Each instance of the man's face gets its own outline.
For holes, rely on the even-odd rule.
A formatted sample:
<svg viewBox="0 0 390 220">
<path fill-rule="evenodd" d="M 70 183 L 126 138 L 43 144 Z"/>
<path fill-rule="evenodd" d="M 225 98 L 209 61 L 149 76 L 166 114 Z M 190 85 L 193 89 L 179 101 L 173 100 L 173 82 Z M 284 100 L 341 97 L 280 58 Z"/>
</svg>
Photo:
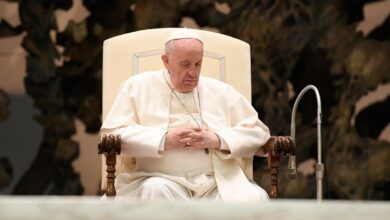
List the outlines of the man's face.
<svg viewBox="0 0 390 220">
<path fill-rule="evenodd" d="M 185 93 L 191 92 L 198 84 L 202 64 L 203 54 L 203 44 L 199 41 L 195 39 L 180 39 L 172 42 L 166 54 L 162 55 L 162 59 L 167 70 L 169 71 L 172 83 L 175 89 L 180 92 Z"/>
</svg>

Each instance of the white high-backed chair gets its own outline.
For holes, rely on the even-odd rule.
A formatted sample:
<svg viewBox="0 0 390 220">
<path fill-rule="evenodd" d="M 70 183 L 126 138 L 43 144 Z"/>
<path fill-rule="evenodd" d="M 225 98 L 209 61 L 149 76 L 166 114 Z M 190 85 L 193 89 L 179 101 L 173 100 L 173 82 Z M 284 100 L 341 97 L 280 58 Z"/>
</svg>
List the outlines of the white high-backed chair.
<svg viewBox="0 0 390 220">
<path fill-rule="evenodd" d="M 177 28 L 161 28 L 138 31 L 114 37 L 104 41 L 103 52 L 103 121 L 108 113 L 120 86 L 126 79 L 136 74 L 141 74 L 146 71 L 163 69 L 164 67 L 161 57 L 164 51 L 164 40 Z M 204 56 L 201 73 L 203 75 L 218 79 L 231 85 L 244 95 L 251 102 L 251 73 L 250 46 L 245 42 L 222 34 L 201 30 L 197 30 L 204 42 Z M 116 166 L 115 159 L 110 158 L 111 162 L 106 162 L 110 165 L 107 171 L 108 175 L 109 187 L 113 187 L 114 176 L 113 172 L 114 164 L 117 173 L 126 172 L 131 172 L 134 167 L 133 159 L 124 155 L 119 155 L 116 159 Z M 107 194 L 109 190 L 107 192 L 106 164 L 103 157 L 102 182 L 102 188 Z M 107 141 L 99 143 L 99 150 L 102 154 L 104 146 Z M 120 150 L 117 149 L 116 153 L 111 150 L 111 154 L 117 154 Z M 110 154 L 106 152 L 106 155 Z"/>
</svg>

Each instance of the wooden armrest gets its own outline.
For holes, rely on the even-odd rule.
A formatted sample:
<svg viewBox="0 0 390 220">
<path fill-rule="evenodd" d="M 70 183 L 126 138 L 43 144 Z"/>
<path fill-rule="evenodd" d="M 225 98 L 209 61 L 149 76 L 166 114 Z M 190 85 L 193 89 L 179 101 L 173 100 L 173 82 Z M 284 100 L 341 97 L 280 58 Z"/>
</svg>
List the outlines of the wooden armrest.
<svg viewBox="0 0 390 220">
<path fill-rule="evenodd" d="M 280 163 L 280 158 L 281 156 L 285 156 L 289 154 L 291 155 L 295 155 L 295 146 L 294 142 L 290 136 L 271 136 L 271 137 L 263 147 L 262 151 L 268 154 L 268 168 L 270 172 L 271 178 L 271 190 L 270 197 L 273 198 L 277 198 L 278 196 L 278 175 Z"/>
<path fill-rule="evenodd" d="M 116 168 L 115 170 L 116 160 L 116 155 L 119 155 L 121 150 L 121 140 L 119 135 L 116 136 L 112 135 L 102 135 L 100 141 L 98 145 L 98 152 L 99 154 L 103 154 L 106 156 L 107 174 L 107 186 L 103 193 L 105 193 L 107 197 L 112 197 L 116 195 L 116 192 L 114 184 L 115 182 L 115 176 Z"/>
<path fill-rule="evenodd" d="M 288 154 L 295 155 L 295 146 L 293 141 L 291 137 L 287 136 L 272 136 L 268 141 L 262 148 L 263 151 L 268 154 L 268 169 L 270 170 L 271 180 L 271 189 L 270 198 L 277 198 L 278 194 L 278 172 L 280 164 L 280 157 Z M 116 136 L 112 135 L 102 135 L 100 141 L 98 145 L 98 150 L 99 154 L 103 154 L 106 156 L 107 174 L 107 186 L 104 192 L 107 197 L 114 197 L 116 194 L 115 185 L 114 187 L 115 179 L 115 174 L 116 156 L 120 155 L 121 147 L 121 140 L 119 135 Z"/>
</svg>

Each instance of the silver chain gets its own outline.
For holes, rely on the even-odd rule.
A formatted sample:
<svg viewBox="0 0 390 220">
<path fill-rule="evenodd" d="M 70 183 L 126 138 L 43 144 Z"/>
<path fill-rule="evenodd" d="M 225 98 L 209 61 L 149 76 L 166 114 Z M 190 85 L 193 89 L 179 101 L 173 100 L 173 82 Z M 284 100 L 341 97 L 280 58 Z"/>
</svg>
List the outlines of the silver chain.
<svg viewBox="0 0 390 220">
<path fill-rule="evenodd" d="M 199 127 L 197 128 L 201 128 L 201 126 L 197 121 L 190 111 L 189 110 L 181 100 L 175 91 L 171 88 L 173 90 L 171 90 L 179 102 L 186 111 L 190 116 L 196 124 Z M 195 103 L 195 100 L 193 96 L 194 101 Z M 199 111 L 201 111 L 200 108 Z M 200 114 L 201 116 L 201 113 Z"/>
<path fill-rule="evenodd" d="M 164 76 L 164 78 L 168 86 L 171 90 L 171 91 L 175 96 L 179 102 L 186 111 L 191 117 L 198 127 L 199 128 L 201 128 L 201 125 L 200 125 L 192 114 L 187 107 L 186 107 L 177 94 L 174 90 L 172 86 L 169 84 L 167 79 L 166 78 L 165 74 L 163 74 Z M 203 120 L 202 117 L 201 102 L 199 94 L 199 89 L 197 89 L 197 93 L 199 106 L 198 105 L 199 111 L 201 122 L 202 124 Z M 205 153 L 208 154 L 209 154 L 209 150 L 206 148 L 204 148 Z M 195 100 L 194 95 L 193 98 L 195 103 L 196 103 Z"/>
<path fill-rule="evenodd" d="M 201 128 L 201 125 L 200 125 L 192 114 L 189 110 L 181 100 L 180 98 L 173 88 L 168 82 L 164 73 L 164 78 L 167 84 L 171 90 L 171 91 L 175 96 L 179 102 L 186 111 L 190 116 L 199 128 Z M 202 114 L 200 102 L 199 89 L 197 89 L 197 93 L 199 104 L 198 109 L 199 107 L 199 115 L 200 113 L 201 122 L 203 121 L 202 118 Z M 193 98 L 195 103 L 196 103 L 195 100 L 194 95 Z"/>
</svg>

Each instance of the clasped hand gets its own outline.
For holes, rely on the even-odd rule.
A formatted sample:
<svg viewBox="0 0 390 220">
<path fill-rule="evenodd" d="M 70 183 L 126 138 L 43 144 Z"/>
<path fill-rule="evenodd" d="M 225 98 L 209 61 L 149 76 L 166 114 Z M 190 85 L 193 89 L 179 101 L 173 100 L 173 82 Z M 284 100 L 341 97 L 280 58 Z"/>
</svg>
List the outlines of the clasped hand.
<svg viewBox="0 0 390 220">
<path fill-rule="evenodd" d="M 214 133 L 201 128 L 193 127 L 189 127 L 185 128 L 176 128 L 168 131 L 165 137 L 165 144 L 164 146 L 165 150 L 176 149 L 201 149 L 205 148 L 220 149 L 220 142 L 219 136 Z"/>
</svg>

